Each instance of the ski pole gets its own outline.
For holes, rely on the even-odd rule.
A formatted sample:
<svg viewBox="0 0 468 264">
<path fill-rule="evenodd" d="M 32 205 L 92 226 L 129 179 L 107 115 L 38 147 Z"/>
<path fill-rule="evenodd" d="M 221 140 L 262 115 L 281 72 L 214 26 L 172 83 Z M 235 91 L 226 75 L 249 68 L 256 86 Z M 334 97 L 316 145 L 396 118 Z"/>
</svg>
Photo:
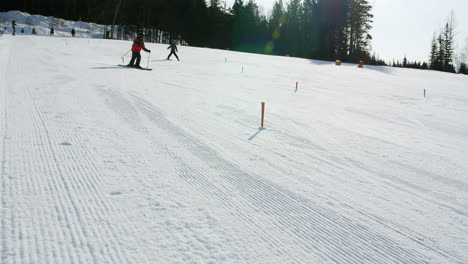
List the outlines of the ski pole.
<svg viewBox="0 0 468 264">
<path fill-rule="evenodd" d="M 131 50 L 131 49 L 125 53 L 121 58 L 122 60 L 123 65 L 124 63 L 124 58 Z"/>
<path fill-rule="evenodd" d="M 126 56 L 131 50 L 130 48 L 125 54 L 121 56 L 122 58 Z"/>
<path fill-rule="evenodd" d="M 147 68 L 149 68 L 149 61 L 151 53 L 152 52 L 149 52 L 147 64 Z"/>
</svg>

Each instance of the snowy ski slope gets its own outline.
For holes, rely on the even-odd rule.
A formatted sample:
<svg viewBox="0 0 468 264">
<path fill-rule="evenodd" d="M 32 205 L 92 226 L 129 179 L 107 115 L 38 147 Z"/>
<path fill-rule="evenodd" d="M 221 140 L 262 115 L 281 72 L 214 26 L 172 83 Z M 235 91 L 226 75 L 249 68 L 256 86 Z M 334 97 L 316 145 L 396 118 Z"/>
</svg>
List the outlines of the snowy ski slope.
<svg viewBox="0 0 468 264">
<path fill-rule="evenodd" d="M 166 45 L 146 44 L 152 51 L 149 61 L 151 72 L 119 67 L 120 56 L 130 48 L 132 42 L 37 36 L 4 35 L 0 39 L 0 263 L 468 263 L 468 80 L 466 76 L 428 71 L 371 67 L 360 69 L 350 63 L 338 67 L 329 62 L 186 47 L 179 47 L 180 62 L 164 60 L 168 53 Z M 266 102 L 265 129 L 259 129 L 261 102 Z M 146 66 L 149 53 L 143 53 L 142 65 Z"/>
</svg>

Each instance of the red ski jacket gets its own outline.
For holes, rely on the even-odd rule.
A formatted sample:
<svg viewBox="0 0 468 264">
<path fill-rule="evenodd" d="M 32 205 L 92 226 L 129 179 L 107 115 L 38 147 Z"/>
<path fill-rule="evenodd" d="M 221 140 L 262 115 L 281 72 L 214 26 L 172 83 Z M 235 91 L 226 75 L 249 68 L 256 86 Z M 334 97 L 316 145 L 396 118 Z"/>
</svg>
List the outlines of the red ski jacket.
<svg viewBox="0 0 468 264">
<path fill-rule="evenodd" d="M 146 51 L 146 50 L 143 40 L 139 38 L 136 38 L 133 43 L 132 47 L 132 51 L 139 52 L 143 49 Z"/>
</svg>

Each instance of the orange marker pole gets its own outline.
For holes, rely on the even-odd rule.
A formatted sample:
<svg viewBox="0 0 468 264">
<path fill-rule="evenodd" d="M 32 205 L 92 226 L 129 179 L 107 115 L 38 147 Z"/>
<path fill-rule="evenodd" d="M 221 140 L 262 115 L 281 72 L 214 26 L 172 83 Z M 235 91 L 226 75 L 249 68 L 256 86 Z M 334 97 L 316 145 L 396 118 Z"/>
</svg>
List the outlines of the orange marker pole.
<svg viewBox="0 0 468 264">
<path fill-rule="evenodd" d="M 298 86 L 298 82 L 296 82 L 296 91 L 297 93 Z"/>
<path fill-rule="evenodd" d="M 263 129 L 264 120 L 264 116 L 265 106 L 265 102 L 260 103 L 262 104 L 262 113 L 261 126 Z"/>
</svg>

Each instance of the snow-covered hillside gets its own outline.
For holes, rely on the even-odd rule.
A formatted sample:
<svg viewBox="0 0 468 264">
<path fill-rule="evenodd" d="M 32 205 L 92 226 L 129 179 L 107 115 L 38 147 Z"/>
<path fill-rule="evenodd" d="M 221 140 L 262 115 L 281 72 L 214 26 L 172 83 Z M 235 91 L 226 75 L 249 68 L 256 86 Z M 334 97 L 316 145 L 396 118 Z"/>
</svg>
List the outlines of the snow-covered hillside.
<svg viewBox="0 0 468 264">
<path fill-rule="evenodd" d="M 12 34 L 13 30 L 11 24 L 14 19 L 17 25 L 16 32 L 19 35 L 32 35 L 32 29 L 35 28 L 38 35 L 50 35 L 50 28 L 54 26 L 54 36 L 71 37 L 71 31 L 74 27 L 76 33 L 76 37 L 85 38 L 103 38 L 104 32 L 104 26 L 98 24 L 79 21 L 68 21 L 63 19 L 38 15 L 30 15 L 30 14 L 18 11 L 11 11 L 7 12 L 0 12 L 0 21 L 1 29 L 7 28 L 6 33 Z M 22 29 L 24 29 L 24 33 L 20 33 Z"/>
<path fill-rule="evenodd" d="M 0 245 L 1 263 L 381 263 L 468 263 L 468 76 L 426 71 L 371 67 L 361 69 L 349 64 L 338 67 L 328 62 L 185 47 L 179 47 L 181 61 L 167 61 L 168 46 L 149 44 L 151 72 L 117 66 L 132 42 L 36 36 L 7 35 L 0 37 Z M 266 102 L 265 129 L 260 129 L 261 102 Z M 146 66 L 149 53 L 143 53 L 142 65 Z"/>
</svg>

